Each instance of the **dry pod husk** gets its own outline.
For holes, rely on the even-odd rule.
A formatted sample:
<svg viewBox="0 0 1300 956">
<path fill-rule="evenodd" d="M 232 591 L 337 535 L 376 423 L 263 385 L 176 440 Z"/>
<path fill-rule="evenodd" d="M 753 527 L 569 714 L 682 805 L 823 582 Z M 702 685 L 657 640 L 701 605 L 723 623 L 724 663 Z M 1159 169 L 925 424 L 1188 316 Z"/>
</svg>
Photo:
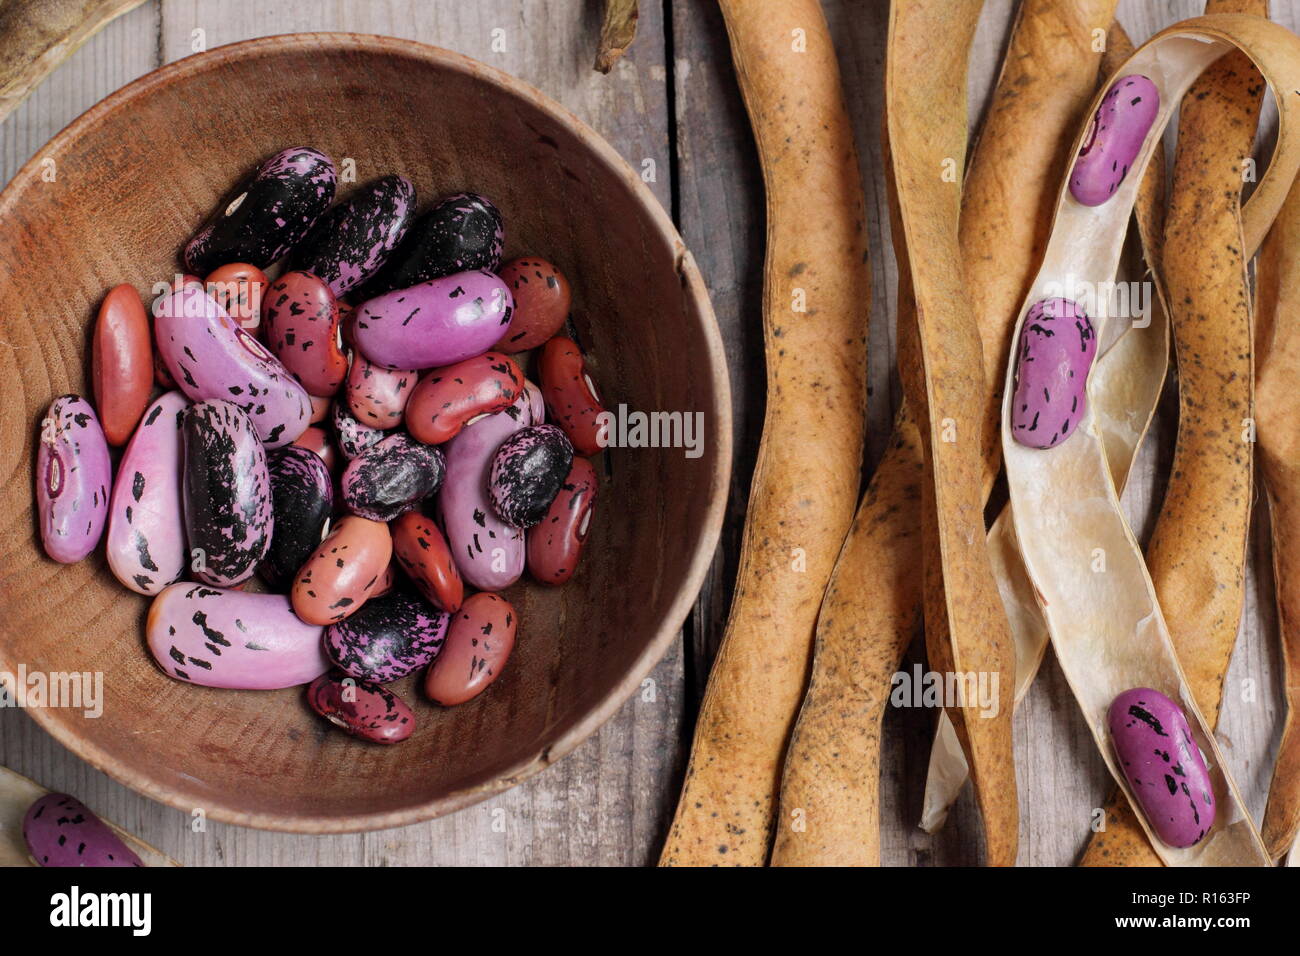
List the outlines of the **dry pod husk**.
<svg viewBox="0 0 1300 956">
<path fill-rule="evenodd" d="M 1146 551 L 1146 562 L 1177 655 L 1197 703 L 1212 728 L 1217 722 L 1222 689 L 1237 636 L 1244 600 L 1244 578 L 1251 509 L 1253 444 L 1246 419 L 1252 398 L 1252 341 L 1250 293 L 1246 264 L 1253 250 L 1243 249 L 1240 214 L 1243 160 L 1249 158 L 1262 103 L 1263 79 L 1245 54 L 1234 50 L 1200 75 L 1181 104 L 1176 155 L 1163 254 L 1164 283 L 1168 292 L 1179 373 L 1180 412 L 1176 449 L 1162 507 Z M 1161 862 L 1121 792 L 1107 801 L 1105 829 L 1093 833 L 1080 863 L 1085 866 L 1156 866 Z M 1267 15 L 1265 0 L 1210 1 L 1206 11 Z"/>
<path fill-rule="evenodd" d="M 1219 814 L 1212 829 L 1196 844 L 1179 850 L 1156 841 L 1156 853 L 1169 865 L 1267 865 L 1268 857 L 1181 668 L 1141 553 L 1120 509 L 1096 417 L 1096 392 L 1089 381 L 1087 407 L 1070 436 L 1048 451 L 1019 444 L 1012 428 L 1014 368 L 1010 370 L 1003 412 L 1003 447 L 1016 532 L 1025 566 L 1037 592 L 1059 660 L 1106 763 L 1131 802 L 1133 797 L 1115 758 L 1107 728 L 1107 710 L 1118 695 L 1135 687 L 1152 687 L 1173 699 L 1186 717 L 1196 745 L 1206 759 Z M 1198 75 L 1233 48 L 1245 49 L 1274 90 L 1290 91 L 1300 85 L 1300 38 L 1261 19 L 1236 14 L 1189 20 L 1159 33 L 1116 72 L 1121 76 L 1148 76 L 1160 94 L 1159 108 L 1130 167 L 1136 173 L 1144 171 L 1173 109 Z M 1139 189 L 1136 174 L 1120 181 L 1109 201 L 1093 206 L 1075 201 L 1063 185 L 1051 237 L 1032 293 L 1023 305 L 1015 343 L 1020 348 L 1020 326 L 1037 301 L 1083 281 L 1102 289 L 1114 278 L 1126 223 Z M 1276 152 L 1247 209 L 1245 250 L 1273 218 L 1300 163 L 1300 146 L 1288 104 L 1283 103 Z M 1092 317 L 1097 337 L 1105 336 L 1105 315 Z M 1076 143 L 1076 153 L 1090 131 L 1083 129 Z"/>
<path fill-rule="evenodd" d="M 971 535 L 971 528 L 983 529 L 984 476 L 982 396 L 986 393 L 979 332 L 966 305 L 961 273 L 948 264 L 961 261 L 956 227 L 960 212 L 960 166 L 966 150 L 966 80 L 968 52 L 982 3 L 969 0 L 957 3 L 934 0 L 900 1 L 891 5 L 886 91 L 886 115 L 903 232 L 911 268 L 923 365 L 923 383 L 904 376 L 905 391 L 917 414 L 925 450 L 926 476 L 922 491 L 922 534 L 926 638 L 930 669 L 946 675 L 964 675 L 985 682 L 997 696 L 991 713 L 965 693 L 947 710 L 969 761 L 985 832 L 986 860 L 992 865 L 1013 865 L 1018 845 L 1018 806 L 1012 747 L 1010 700 L 998 705 L 1002 688 L 1014 687 L 1014 650 L 982 534 Z"/>
<path fill-rule="evenodd" d="M 1277 859 L 1300 845 L 1296 839 L 1300 823 L 1300 421 L 1296 414 L 1296 397 L 1300 390 L 1300 330 L 1293 311 L 1300 303 L 1300 182 L 1296 183 L 1261 249 L 1255 275 L 1258 300 L 1256 336 L 1258 369 L 1256 382 L 1255 411 L 1260 470 L 1269 503 L 1275 584 L 1287 709 L 1262 827 L 1263 837 L 1270 855 Z"/>
<path fill-rule="evenodd" d="M 915 568 L 921 563 L 920 507 L 925 462 L 917 420 L 906 401 L 898 413 L 888 448 L 874 472 L 838 558 L 818 616 L 813 670 L 786 754 L 781 785 L 779 821 L 770 862 L 774 866 L 879 866 L 879 776 L 882 718 L 894 675 L 919 622 L 921 591 Z M 909 271 L 890 168 L 888 138 L 882 137 L 898 272 L 898 363 L 901 375 L 914 381 L 922 374 Z"/>
<path fill-rule="evenodd" d="M 1158 294 L 1151 304 L 1150 325 L 1142 329 L 1125 328 L 1114 343 L 1098 358 L 1094 376 L 1097 394 L 1096 415 L 1116 487 L 1122 489 L 1159 400 L 1166 373 L 1169 343 L 1167 315 L 1159 275 L 1159 252 L 1164 230 L 1164 174 L 1163 147 L 1157 144 L 1155 156 L 1141 182 L 1135 210 L 1138 229 Z M 1046 625 L 1019 554 L 1008 504 L 997 517 L 987 536 L 989 552 L 1014 641 L 1016 656 L 1015 704 L 1019 704 L 1033 683 L 1049 641 Z M 939 718 L 930 759 L 920 827 L 930 833 L 939 829 L 969 776 L 968 764 L 946 713 Z M 1052 163 L 1058 171 L 1050 191 L 1034 198 L 1049 201 L 1042 217 L 1043 243 L 1050 228 L 1052 207 L 1069 159 L 1074 133 L 1089 101 L 1084 97 Z M 1117 23 L 1112 25 L 1101 65 L 1103 79 L 1133 53 L 1133 46 Z M 968 278 L 988 253 L 976 246 L 964 251 Z M 990 165 L 999 161 L 998 140 L 989 139 L 987 130 L 979 145 L 988 149 Z M 1007 315 L 1014 317 L 1033 277 L 1028 275 L 1014 302 L 1006 306 Z M 972 214 L 963 208 L 963 234 L 967 233 L 969 219 L 982 220 L 983 212 Z M 1015 176 L 1017 164 L 1008 165 L 996 182 Z M 1015 104 L 1014 90 L 1024 88 L 1025 82 L 1015 78 L 1009 96 Z M 986 361 L 996 341 L 985 336 Z M 1020 57 L 1014 38 L 1007 58 Z M 1089 90 L 1097 89 L 1095 68 Z M 999 364 L 998 374 L 1005 377 L 1005 364 Z M 1005 352 L 1006 340 L 996 345 Z M 1038 243 L 1034 263 L 1042 248 Z"/>
<path fill-rule="evenodd" d="M 773 865 L 879 865 L 879 733 L 892 678 L 915 630 L 921 597 L 914 570 L 920 562 L 919 516 L 923 462 L 915 415 L 906 403 L 898 415 L 891 441 L 870 483 L 840 556 L 819 616 L 813 673 L 787 754 L 779 819 L 790 822 L 798 809 L 803 826 L 779 828 L 772 856 Z M 1110 20 L 1116 0 L 1027 0 L 1021 6 L 984 127 L 965 180 L 960 233 L 971 311 L 979 318 L 988 372 L 997 373 L 1004 361 L 1005 341 L 1050 228 L 1050 213 L 1077 124 L 1095 89 L 1099 55 L 1093 48 L 1093 29 Z M 891 201 L 899 274 L 899 365 L 908 363 L 907 347 L 916 336 L 902 230 Z M 989 397 L 986 419 L 996 437 L 1002 375 L 984 383 Z M 942 716 L 960 774 L 955 790 L 967 779 L 967 765 L 947 716 Z M 1034 128 L 1035 136 L 1017 135 Z"/>
<path fill-rule="evenodd" d="M 832 41 L 818 0 L 722 0 L 739 85 L 749 112 L 764 174 L 767 214 L 764 313 L 768 392 L 764 429 L 755 469 L 736 588 L 727 626 L 703 699 L 684 787 L 660 862 L 665 865 L 761 865 L 767 860 L 783 752 L 806 684 L 817 612 L 839 548 L 851 523 L 859 486 L 865 415 L 866 327 L 869 301 L 864 204 L 858 164 Z M 790 39 L 797 27 L 806 42 L 797 50 Z M 791 309 L 802 298 L 807 311 Z"/>
</svg>

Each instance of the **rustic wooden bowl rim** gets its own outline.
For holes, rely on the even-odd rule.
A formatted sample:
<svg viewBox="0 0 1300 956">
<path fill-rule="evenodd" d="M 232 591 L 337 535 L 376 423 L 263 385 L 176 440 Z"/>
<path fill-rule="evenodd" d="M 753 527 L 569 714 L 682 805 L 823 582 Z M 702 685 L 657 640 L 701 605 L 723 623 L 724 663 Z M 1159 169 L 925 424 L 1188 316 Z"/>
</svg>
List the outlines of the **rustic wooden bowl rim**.
<svg viewBox="0 0 1300 956">
<path fill-rule="evenodd" d="M 723 343 L 702 276 L 673 223 L 649 188 L 613 147 L 575 115 L 532 86 L 500 70 L 453 51 L 412 40 L 345 32 L 315 32 L 274 35 L 232 43 L 167 64 L 133 81 L 97 103 L 59 132 L 23 166 L 0 195 L 0 218 L 8 216 L 22 189 L 47 158 L 57 154 L 91 127 L 155 88 L 176 83 L 238 59 L 274 56 L 291 49 L 329 49 L 409 58 L 473 76 L 504 94 L 524 100 L 572 131 L 595 158 L 627 183 L 647 223 L 676 251 L 675 262 L 685 297 L 699 316 L 712 383 L 713 436 L 719 447 L 708 483 L 710 498 L 705 521 L 693 546 L 685 581 L 655 633 L 626 675 L 566 732 L 486 785 L 456 790 L 434 800 L 390 812 L 328 816 L 313 816 L 245 811 L 209 793 L 187 792 L 159 785 L 149 775 L 117 763 L 94 744 L 48 718 L 41 707 L 28 710 L 35 721 L 76 756 L 125 785 L 153 799 L 188 813 L 200 805 L 210 819 L 261 829 L 314 834 L 358 832 L 406 826 L 455 811 L 517 785 L 571 752 L 615 713 L 661 659 L 680 630 L 709 569 L 724 519 L 732 458 L 730 385 Z M 0 660 L 0 669 L 14 671 L 14 667 Z"/>
</svg>

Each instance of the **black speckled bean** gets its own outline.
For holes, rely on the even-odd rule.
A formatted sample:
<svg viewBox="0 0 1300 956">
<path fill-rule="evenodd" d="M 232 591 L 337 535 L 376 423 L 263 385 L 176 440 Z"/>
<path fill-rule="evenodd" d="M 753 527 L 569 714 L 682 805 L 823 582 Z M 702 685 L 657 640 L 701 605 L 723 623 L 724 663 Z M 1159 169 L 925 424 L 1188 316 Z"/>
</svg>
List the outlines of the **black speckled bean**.
<svg viewBox="0 0 1300 956">
<path fill-rule="evenodd" d="M 390 175 L 363 186 L 346 202 L 340 204 L 325 214 L 295 251 L 292 260 L 294 269 L 310 272 L 326 282 L 335 294 L 340 296 L 372 276 L 390 256 L 405 235 L 413 217 L 416 196 L 414 188 L 408 180 L 398 175 Z"/>
<path fill-rule="evenodd" d="M 524 428 L 514 433 L 501 444 L 493 458 L 489 478 L 489 492 L 494 509 L 502 520 L 516 527 L 530 528 L 542 519 L 559 492 L 573 460 L 573 446 L 561 430 L 553 425 L 543 424 Z"/>
<path fill-rule="evenodd" d="M 275 589 L 286 590 L 293 577 L 316 549 L 327 531 L 333 504 L 333 482 L 324 461 L 314 452 L 299 446 L 287 446 L 269 456 L 268 466 L 274 519 L 274 530 L 266 559 L 259 568 L 261 576 Z"/>
<path fill-rule="evenodd" d="M 304 237 L 333 200 L 336 184 L 335 166 L 327 155 L 307 147 L 292 147 L 276 154 L 262 163 L 251 177 L 225 198 L 213 216 L 188 243 L 183 257 L 189 271 L 201 276 L 231 262 L 243 262 L 265 269 L 283 256 Z"/>
<path fill-rule="evenodd" d="M 390 521 L 413 508 L 423 499 L 435 493 L 441 485 L 445 474 L 445 464 L 442 452 L 437 448 L 417 441 L 403 432 L 386 438 L 353 459 L 346 468 L 341 481 L 343 503 L 355 514 L 377 521 Z"/>
<path fill-rule="evenodd" d="M 184 426 L 185 471 L 183 489 L 183 502 L 192 567 L 202 581 L 226 588 L 247 579 L 269 550 L 274 524 L 266 452 L 249 418 L 234 404 L 220 399 L 198 402 L 186 410 Z"/>
<path fill-rule="evenodd" d="M 463 193 L 445 198 L 414 222 L 402 243 L 360 294 L 361 298 L 369 298 L 462 271 L 480 269 L 495 271 L 500 265 L 504 244 L 504 228 L 501 213 L 492 202 L 480 195 Z"/>
<path fill-rule="evenodd" d="M 361 680 L 385 683 L 396 680 L 430 663 L 443 647 L 450 615 L 435 608 L 420 596 L 403 587 L 367 601 L 363 607 L 350 617 L 326 628 L 324 638 L 326 652 L 333 662 L 347 674 Z"/>
</svg>

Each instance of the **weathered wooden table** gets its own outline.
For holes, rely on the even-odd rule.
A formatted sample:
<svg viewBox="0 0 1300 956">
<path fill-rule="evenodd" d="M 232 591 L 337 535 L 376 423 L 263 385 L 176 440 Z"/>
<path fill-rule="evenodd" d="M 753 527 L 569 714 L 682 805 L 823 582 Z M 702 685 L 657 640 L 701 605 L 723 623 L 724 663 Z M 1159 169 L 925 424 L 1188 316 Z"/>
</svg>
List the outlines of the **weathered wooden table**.
<svg viewBox="0 0 1300 956">
<path fill-rule="evenodd" d="M 0 710 L 0 763 L 81 799 L 187 865 L 642 864 L 655 860 L 680 785 L 693 719 L 726 616 L 763 412 L 763 361 L 760 313 L 763 224 L 762 185 L 718 10 L 709 0 L 644 0 L 637 39 L 629 55 L 606 77 L 591 71 L 600 18 L 599 0 L 152 0 L 108 26 L 60 68 L 0 128 L 0 183 L 6 183 L 53 134 L 105 95 L 158 66 L 201 50 L 255 36 L 313 30 L 390 34 L 447 47 L 519 76 L 558 100 L 602 134 L 636 168 L 653 159 L 653 191 L 673 216 L 704 273 L 728 350 L 734 397 L 736 454 L 729 515 L 713 570 L 679 643 L 655 671 L 655 701 L 633 700 L 571 756 L 510 792 L 449 817 L 404 829 L 347 836 L 313 837 L 261 832 L 215 823 L 193 833 L 190 816 L 138 796 L 70 755 L 17 709 Z M 1084 843 L 1092 812 L 1110 789 L 1108 776 L 1051 655 L 1016 719 L 1023 865 L 1070 865 Z M 895 270 L 889 239 L 879 137 L 888 6 L 885 0 L 826 0 L 825 9 L 838 48 L 868 195 L 872 258 L 869 467 L 882 451 L 901 392 L 892 368 Z M 1268 542 L 1257 517 L 1245 622 L 1227 682 L 1218 736 L 1253 811 L 1261 815 L 1282 718 Z M 917 829 L 934 711 L 896 710 L 887 715 L 882 787 L 883 861 L 897 866 L 978 863 L 979 822 L 967 789 L 944 830 L 932 837 Z M 1138 462 L 1126 499 L 1136 530 L 1145 541 L 1160 494 L 1157 477 L 1169 468 L 1176 403 L 1167 393 L 1154 435 Z M 989 0 L 972 59 L 971 118 L 977 123 L 996 75 L 1014 9 L 1012 0 Z M 1135 41 L 1203 9 L 1199 0 L 1121 0 L 1120 17 Z M 1300 0 L 1273 0 L 1273 17 L 1293 29 L 1300 25 Z M 917 642 L 904 667 L 923 658 Z"/>
</svg>

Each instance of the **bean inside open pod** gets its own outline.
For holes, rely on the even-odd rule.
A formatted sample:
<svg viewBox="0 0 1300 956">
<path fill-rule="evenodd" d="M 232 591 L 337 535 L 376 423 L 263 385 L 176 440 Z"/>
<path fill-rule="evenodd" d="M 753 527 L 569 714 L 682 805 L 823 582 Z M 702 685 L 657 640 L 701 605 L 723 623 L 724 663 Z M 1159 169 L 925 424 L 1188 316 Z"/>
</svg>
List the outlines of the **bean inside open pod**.
<svg viewBox="0 0 1300 956">
<path fill-rule="evenodd" d="M 1147 820 L 1142 822 L 1160 858 L 1168 865 L 1269 865 L 1267 854 L 1180 667 L 1140 549 L 1122 513 L 1096 410 L 1100 383 L 1094 374 L 1087 383 L 1088 405 L 1069 438 L 1048 449 L 1027 447 L 1016 439 L 1012 426 L 1015 363 L 1013 356 L 1004 399 L 1002 437 L 1015 530 L 1021 554 L 1062 667 L 1110 771 L 1133 801 L 1109 737 L 1106 712 L 1117 696 L 1135 687 L 1152 687 L 1169 697 L 1183 710 L 1195 744 L 1205 758 L 1219 811 L 1215 826 L 1196 844 L 1179 850 L 1162 843 Z M 1257 17 L 1223 15 L 1186 21 L 1158 34 L 1122 66 L 1117 76 L 1142 75 L 1152 80 L 1162 100 L 1129 175 L 1117 185 L 1111 198 L 1094 207 L 1079 203 L 1063 185 L 1043 263 L 1022 310 L 1014 341 L 1019 344 L 1022 327 L 1035 302 L 1074 288 L 1108 288 L 1115 276 L 1126 223 L 1137 195 L 1139 180 L 1176 105 L 1200 72 L 1235 47 L 1252 58 L 1276 93 L 1283 98 L 1300 82 L 1300 38 Z M 1250 249 L 1277 211 L 1300 162 L 1300 143 L 1284 112 L 1274 158 L 1248 206 L 1246 245 Z M 1104 307 L 1091 315 L 1098 337 L 1104 337 L 1107 318 Z M 1075 152 L 1083 146 L 1088 130 L 1080 130 Z"/>
</svg>

